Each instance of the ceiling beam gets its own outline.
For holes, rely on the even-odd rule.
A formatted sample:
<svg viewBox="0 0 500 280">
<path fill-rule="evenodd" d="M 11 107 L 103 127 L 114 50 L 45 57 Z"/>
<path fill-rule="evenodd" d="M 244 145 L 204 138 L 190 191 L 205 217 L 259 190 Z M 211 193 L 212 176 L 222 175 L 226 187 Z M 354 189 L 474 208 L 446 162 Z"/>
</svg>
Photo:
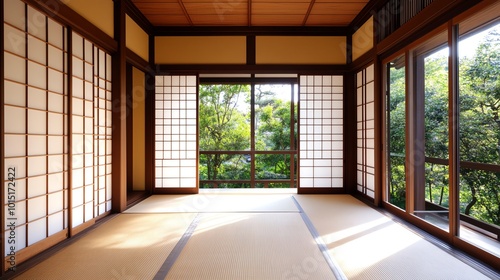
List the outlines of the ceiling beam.
<svg viewBox="0 0 500 280">
<path fill-rule="evenodd" d="M 222 27 L 210 26 L 191 26 L 187 27 L 179 26 L 175 27 L 163 26 L 161 27 L 154 27 L 154 32 L 152 33 L 156 36 L 245 36 L 249 35 L 260 36 L 278 36 L 282 35 L 297 36 L 345 36 L 350 35 L 350 29 L 346 27 L 308 26 L 291 27 L 285 26 L 226 26 Z"/>
<path fill-rule="evenodd" d="M 252 26 L 252 0 L 247 0 L 248 1 L 247 4 L 248 22 L 248 26 Z"/>
<path fill-rule="evenodd" d="M 305 26 L 312 10 L 315 3 L 315 0 L 311 0 L 310 4 L 309 5 L 308 9 L 304 17 L 304 19 L 302 25 L 303 26 Z"/>
<path fill-rule="evenodd" d="M 178 3 L 182 10 L 184 14 L 184 15 L 188 21 L 189 25 L 192 26 L 193 26 L 193 23 L 191 18 L 189 14 L 182 1 L 183 0 L 178 0 Z"/>
</svg>

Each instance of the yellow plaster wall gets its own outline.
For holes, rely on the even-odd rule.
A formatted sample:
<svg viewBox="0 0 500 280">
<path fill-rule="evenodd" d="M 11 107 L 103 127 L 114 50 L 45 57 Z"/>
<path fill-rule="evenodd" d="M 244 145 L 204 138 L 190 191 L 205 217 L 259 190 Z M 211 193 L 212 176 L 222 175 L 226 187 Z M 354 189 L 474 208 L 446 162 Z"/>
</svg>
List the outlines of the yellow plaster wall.
<svg viewBox="0 0 500 280">
<path fill-rule="evenodd" d="M 99 28 L 111 37 L 114 38 L 114 7 L 113 0 L 62 0 L 62 2 L 93 24 Z"/>
<path fill-rule="evenodd" d="M 160 64 L 246 64 L 246 36 L 161 36 L 155 38 L 155 63 Z"/>
<path fill-rule="evenodd" d="M 132 161 L 133 170 L 132 174 L 133 190 L 145 190 L 145 144 L 145 89 L 145 74 L 141 71 L 133 67 L 132 91 L 132 134 L 133 132 L 132 141 L 133 146 L 132 153 L 133 163 Z"/>
<path fill-rule="evenodd" d="M 259 64 L 346 64 L 346 38 L 342 36 L 256 36 L 256 63 Z"/>
<path fill-rule="evenodd" d="M 126 44 L 127 48 L 131 50 L 141 57 L 147 61 L 149 60 L 149 37 L 147 33 L 131 18 L 126 14 Z"/>
<path fill-rule="evenodd" d="M 374 47 L 374 43 L 373 38 L 374 34 L 373 25 L 373 15 L 353 34 L 352 39 L 352 56 L 353 61 L 360 57 L 362 55 L 370 50 Z"/>
</svg>

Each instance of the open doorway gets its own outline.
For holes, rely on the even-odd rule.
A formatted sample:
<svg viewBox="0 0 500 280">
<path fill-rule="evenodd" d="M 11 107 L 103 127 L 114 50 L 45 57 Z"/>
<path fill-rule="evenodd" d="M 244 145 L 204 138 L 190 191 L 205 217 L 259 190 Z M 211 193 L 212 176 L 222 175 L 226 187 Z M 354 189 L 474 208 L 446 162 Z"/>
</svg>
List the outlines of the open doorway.
<svg viewBox="0 0 500 280">
<path fill-rule="evenodd" d="M 297 188 L 297 142 L 298 92 L 296 79 L 251 79 L 228 83 L 206 79 L 200 80 L 199 93 L 199 185 L 200 189 L 221 188 L 233 189 L 242 188 Z"/>
</svg>

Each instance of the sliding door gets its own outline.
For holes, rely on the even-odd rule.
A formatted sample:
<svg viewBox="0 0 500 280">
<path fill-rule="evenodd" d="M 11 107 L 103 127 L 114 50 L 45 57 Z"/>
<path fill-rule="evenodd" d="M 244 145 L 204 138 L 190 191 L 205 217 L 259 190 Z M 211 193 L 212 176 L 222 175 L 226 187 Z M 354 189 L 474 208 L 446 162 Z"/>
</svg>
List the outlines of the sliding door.
<svg viewBox="0 0 500 280">
<path fill-rule="evenodd" d="M 89 41 L 19 0 L 4 1 L 4 37 L 3 64 L 4 70 L 3 83 L 1 143 L 3 152 L 2 165 L 4 225 L 3 251 L 6 262 L 6 269 L 10 269 L 34 255 L 77 233 L 94 223 L 97 217 L 107 214 L 111 209 L 111 56 Z"/>
<path fill-rule="evenodd" d="M 343 76 L 310 76 L 304 75 L 299 78 L 299 128 L 299 193 L 316 192 L 343 192 Z"/>
<path fill-rule="evenodd" d="M 156 76 L 155 101 L 155 181 L 154 192 L 159 193 L 196 193 L 198 190 L 198 126 L 197 122 L 198 110 L 197 91 L 198 93 L 198 77 L 194 75 L 167 76 Z"/>
</svg>

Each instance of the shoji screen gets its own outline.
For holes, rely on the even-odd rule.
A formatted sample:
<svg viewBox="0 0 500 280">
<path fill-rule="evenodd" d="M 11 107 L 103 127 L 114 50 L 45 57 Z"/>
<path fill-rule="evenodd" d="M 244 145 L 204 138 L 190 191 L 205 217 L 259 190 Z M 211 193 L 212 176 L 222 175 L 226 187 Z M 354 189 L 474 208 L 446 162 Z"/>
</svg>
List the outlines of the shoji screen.
<svg viewBox="0 0 500 280">
<path fill-rule="evenodd" d="M 299 142 L 300 156 L 299 161 L 300 171 L 300 188 L 343 188 L 343 76 L 300 76 L 299 102 L 299 118 L 300 124 L 299 128 L 300 138 Z"/>
<path fill-rule="evenodd" d="M 5 69 L 4 84 L 4 123 L 5 175 L 4 185 L 6 198 L 3 202 L 6 215 L 5 225 L 15 225 L 15 252 L 50 237 L 65 238 L 68 226 L 68 134 L 67 127 L 68 123 L 67 63 L 67 48 L 66 44 L 67 32 L 65 28 L 20 1 L 10 0 L 4 2 L 5 8 L 4 65 Z M 5 236 L 13 236 L 11 230 L 4 229 Z"/>
<path fill-rule="evenodd" d="M 112 67 L 111 64 L 111 56 L 98 48 L 94 46 L 94 177 L 94 218 L 106 212 L 111 210 L 111 166 L 112 158 L 111 154 L 112 146 L 112 115 L 111 82 Z"/>
<path fill-rule="evenodd" d="M 198 181 L 197 158 L 198 143 L 197 132 L 197 109 L 198 111 L 197 93 L 198 81 L 197 76 L 156 76 L 155 105 L 155 188 L 197 188 Z"/>
<path fill-rule="evenodd" d="M 374 66 L 373 64 L 357 73 L 356 77 L 357 87 L 357 190 L 362 193 L 370 197 L 374 198 L 374 180 L 375 176 L 374 153 Z"/>
<path fill-rule="evenodd" d="M 112 108 L 111 101 L 111 57 L 87 40 L 73 31 L 72 36 L 72 94 L 71 103 L 72 121 L 71 125 L 72 141 L 71 145 L 72 165 L 72 228 L 87 222 L 111 209 L 111 112 Z"/>
</svg>

